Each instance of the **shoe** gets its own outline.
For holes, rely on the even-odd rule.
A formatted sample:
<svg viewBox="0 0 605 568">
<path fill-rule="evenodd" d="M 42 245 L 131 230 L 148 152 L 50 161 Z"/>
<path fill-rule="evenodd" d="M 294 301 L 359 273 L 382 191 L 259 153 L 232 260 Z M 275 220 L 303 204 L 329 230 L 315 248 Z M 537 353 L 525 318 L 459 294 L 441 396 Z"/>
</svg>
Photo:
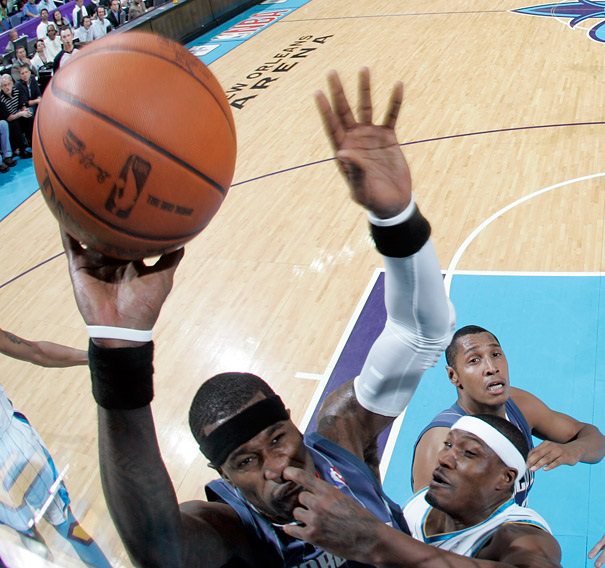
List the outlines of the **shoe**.
<svg viewBox="0 0 605 568">
<path fill-rule="evenodd" d="M 8 157 L 3 159 L 3 161 L 5 165 L 9 167 L 13 167 L 17 165 L 17 161 L 15 160 L 11 157 Z"/>
<path fill-rule="evenodd" d="M 1 161 L 0 164 L 0 173 L 5 173 L 9 171 L 9 167 L 3 163 Z"/>
<path fill-rule="evenodd" d="M 19 156 L 21 159 L 32 158 L 32 153 L 25 149 L 22 149 L 19 154 Z"/>
</svg>

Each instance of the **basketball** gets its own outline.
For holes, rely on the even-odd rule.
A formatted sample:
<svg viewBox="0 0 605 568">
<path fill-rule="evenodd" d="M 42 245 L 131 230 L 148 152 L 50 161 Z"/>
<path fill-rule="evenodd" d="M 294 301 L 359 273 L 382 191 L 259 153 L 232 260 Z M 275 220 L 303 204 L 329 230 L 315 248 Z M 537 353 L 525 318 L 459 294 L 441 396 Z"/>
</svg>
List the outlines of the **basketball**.
<svg viewBox="0 0 605 568">
<path fill-rule="evenodd" d="M 115 258 L 133 260 L 162 254 L 179 248 L 205 228 L 221 206 L 233 178 L 236 156 L 236 133 L 229 104 L 219 83 L 207 67 L 178 43 L 150 33 L 128 32 L 111 34 L 86 46 L 55 74 L 45 91 L 36 114 L 32 144 L 35 170 L 42 194 L 51 211 L 66 231 L 88 247 Z"/>
</svg>

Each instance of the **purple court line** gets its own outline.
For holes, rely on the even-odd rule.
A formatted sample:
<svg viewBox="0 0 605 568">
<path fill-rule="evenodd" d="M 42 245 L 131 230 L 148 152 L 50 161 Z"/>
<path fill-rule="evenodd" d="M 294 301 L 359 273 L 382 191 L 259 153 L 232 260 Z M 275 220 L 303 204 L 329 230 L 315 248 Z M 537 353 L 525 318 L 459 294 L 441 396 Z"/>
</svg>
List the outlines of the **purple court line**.
<svg viewBox="0 0 605 568">
<path fill-rule="evenodd" d="M 538 129 L 580 126 L 586 126 L 605 125 L 605 121 L 596 121 L 594 122 L 564 123 L 560 124 L 539 125 L 505 128 L 450 135 L 401 143 L 400 147 L 466 137 L 498 133 Z M 272 172 L 232 184 L 232 187 L 236 187 L 266 178 L 324 163 L 335 160 L 336 158 L 332 157 L 311 162 Z M 0 285 L 0 289 L 14 282 L 30 272 L 59 257 L 65 253 L 61 252 L 41 262 L 29 269 L 5 282 Z"/>
<path fill-rule="evenodd" d="M 400 147 L 459 138 L 489 134 L 537 129 L 555 128 L 579 126 L 584 126 L 605 125 L 605 121 L 568 123 L 514 127 L 450 135 L 401 143 Z M 262 175 L 232 184 L 231 188 L 276 175 L 324 163 L 335 160 L 335 156 L 316 161 L 291 167 Z"/>
<path fill-rule="evenodd" d="M 61 252 L 39 263 L 18 275 L 7 281 L 1 284 L 0 285 L 0 289 L 1 289 L 36 269 L 53 260 L 65 254 L 64 252 Z"/>
</svg>

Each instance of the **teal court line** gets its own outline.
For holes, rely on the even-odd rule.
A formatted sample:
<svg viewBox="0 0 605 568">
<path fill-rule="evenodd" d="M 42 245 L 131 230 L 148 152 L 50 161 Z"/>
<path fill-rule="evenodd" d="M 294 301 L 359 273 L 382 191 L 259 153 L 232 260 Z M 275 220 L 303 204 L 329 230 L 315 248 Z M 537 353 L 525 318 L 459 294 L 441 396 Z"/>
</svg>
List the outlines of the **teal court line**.
<svg viewBox="0 0 605 568">
<path fill-rule="evenodd" d="M 491 330 L 497 335 L 508 358 L 511 384 L 532 392 L 552 408 L 593 424 L 605 432 L 605 321 L 600 312 L 604 275 L 521 275 L 497 274 L 458 274 L 454 277 L 451 295 L 457 311 L 457 327 L 473 323 Z M 563 550 L 563 567 L 568 568 L 582 568 L 594 565 L 586 559 L 587 552 L 605 532 L 605 518 L 602 513 L 605 502 L 605 462 L 595 465 L 579 464 L 573 467 L 563 466 L 551 472 L 538 472 L 529 502 L 549 523 Z M 405 503 L 412 494 L 410 484 L 411 452 L 418 433 L 434 415 L 455 401 L 455 389 L 449 384 L 444 370 L 445 362 L 443 356 L 436 367 L 427 372 L 411 402 L 397 436 L 384 478 L 386 493 L 398 503 Z"/>
</svg>

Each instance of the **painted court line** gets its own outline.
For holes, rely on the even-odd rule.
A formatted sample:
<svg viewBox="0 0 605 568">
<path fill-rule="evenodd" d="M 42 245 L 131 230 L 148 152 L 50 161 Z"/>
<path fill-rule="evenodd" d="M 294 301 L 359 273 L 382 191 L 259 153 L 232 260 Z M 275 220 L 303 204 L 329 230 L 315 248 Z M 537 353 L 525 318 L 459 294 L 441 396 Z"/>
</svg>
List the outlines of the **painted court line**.
<svg viewBox="0 0 605 568">
<path fill-rule="evenodd" d="M 580 177 L 558 183 L 536 191 L 518 199 L 496 212 L 485 220 L 471 232 L 458 249 L 453 256 L 447 269 L 445 279 L 446 293 L 450 296 L 452 277 L 461 258 L 470 245 L 481 232 L 493 222 L 517 206 L 548 192 L 580 182 L 589 180 L 605 176 L 605 172 L 601 172 Z"/>
</svg>

